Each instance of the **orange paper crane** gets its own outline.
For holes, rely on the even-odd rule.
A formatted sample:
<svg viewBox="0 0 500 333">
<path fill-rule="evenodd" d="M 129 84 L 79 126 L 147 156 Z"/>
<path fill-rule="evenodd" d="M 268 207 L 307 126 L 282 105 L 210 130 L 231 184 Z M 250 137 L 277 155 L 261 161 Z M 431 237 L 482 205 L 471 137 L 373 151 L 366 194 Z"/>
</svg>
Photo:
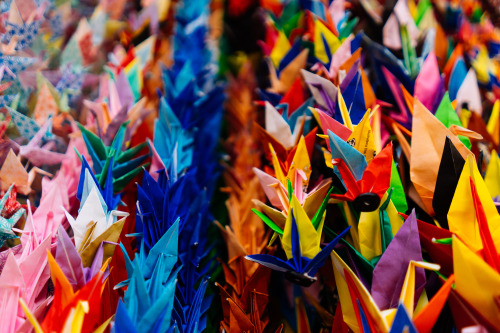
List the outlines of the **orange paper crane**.
<svg viewBox="0 0 500 333">
<path fill-rule="evenodd" d="M 411 152 L 411 156 L 418 156 L 418 158 L 411 158 L 410 173 L 411 179 L 428 213 L 433 214 L 432 201 L 440 161 L 442 157 L 443 148 L 447 137 L 449 137 L 464 159 L 470 152 L 459 139 L 459 138 L 448 129 L 417 100 L 415 100 L 413 116 Z"/>
<path fill-rule="evenodd" d="M 255 107 L 252 102 L 255 80 L 250 69 L 248 64 L 242 68 L 237 78 L 231 80 L 228 89 L 228 96 L 226 117 L 229 123 L 230 135 L 226 142 L 226 148 L 231 158 L 231 167 L 227 166 L 224 175 L 226 187 L 221 190 L 229 194 L 229 198 L 226 202 L 226 207 L 229 214 L 229 225 L 223 226 L 216 222 L 226 243 L 228 254 L 227 262 L 221 262 L 225 277 L 226 285 L 219 285 L 222 306 L 223 318 L 220 324 L 220 328 L 228 333 L 245 331 L 260 332 L 267 328 L 269 320 L 269 313 L 267 308 L 269 289 L 270 270 L 257 264 L 244 259 L 248 253 L 260 253 L 264 251 L 269 235 L 259 217 L 251 212 L 252 199 L 264 200 L 264 194 L 260 186 L 258 178 L 252 171 L 252 167 L 261 167 L 261 151 L 256 149 L 259 139 L 256 128 L 253 124 L 256 116 Z"/>
<path fill-rule="evenodd" d="M 28 195 L 32 191 L 31 186 L 35 178 L 36 174 L 38 174 L 51 177 L 52 175 L 49 173 L 34 166 L 28 173 L 24 167 L 12 149 L 11 149 L 8 154 L 0 169 L 0 188 L 4 191 L 8 189 L 12 184 L 16 185 L 18 192 L 24 195 Z"/>
<path fill-rule="evenodd" d="M 20 301 L 28 319 L 34 327 L 36 333 L 63 332 L 69 329 L 73 332 L 104 332 L 112 317 L 103 323 L 99 323 L 100 315 L 99 317 L 102 291 L 105 281 L 103 284 L 103 275 L 108 263 L 107 261 L 98 273 L 82 288 L 75 293 L 72 287 L 68 280 L 48 250 L 47 251 L 49 264 L 51 272 L 51 276 L 54 286 L 54 294 L 51 306 L 41 324 L 30 312 L 23 300 Z"/>
<path fill-rule="evenodd" d="M 259 266 L 255 272 L 251 275 L 241 291 L 241 295 L 236 294 L 236 289 L 231 292 L 230 288 L 216 284 L 219 288 L 221 297 L 224 319 L 221 323 L 221 327 L 228 333 L 235 333 L 245 331 L 250 331 L 256 333 L 264 332 L 269 322 L 269 309 L 267 307 L 269 300 L 269 294 L 268 285 L 271 271 L 263 266 Z"/>
</svg>

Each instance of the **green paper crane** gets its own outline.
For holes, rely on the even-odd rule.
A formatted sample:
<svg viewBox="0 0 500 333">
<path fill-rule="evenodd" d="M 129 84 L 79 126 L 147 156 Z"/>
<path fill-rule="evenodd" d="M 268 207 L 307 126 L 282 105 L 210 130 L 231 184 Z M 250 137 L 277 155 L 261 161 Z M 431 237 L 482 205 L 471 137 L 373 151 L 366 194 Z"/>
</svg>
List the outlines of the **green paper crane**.
<svg viewBox="0 0 500 333">
<path fill-rule="evenodd" d="M 77 125 L 80 129 L 88 151 L 93 161 L 93 168 L 100 186 L 103 187 L 106 181 L 106 175 L 110 167 L 112 169 L 113 183 L 113 193 L 119 193 L 143 168 L 150 163 L 143 163 L 149 156 L 147 153 L 138 157 L 135 156 L 146 146 L 145 142 L 128 149 L 122 150 L 126 129 L 128 121 L 121 125 L 110 146 L 106 146 L 100 138 L 80 124 Z M 81 160 L 81 154 L 77 153 Z"/>
</svg>

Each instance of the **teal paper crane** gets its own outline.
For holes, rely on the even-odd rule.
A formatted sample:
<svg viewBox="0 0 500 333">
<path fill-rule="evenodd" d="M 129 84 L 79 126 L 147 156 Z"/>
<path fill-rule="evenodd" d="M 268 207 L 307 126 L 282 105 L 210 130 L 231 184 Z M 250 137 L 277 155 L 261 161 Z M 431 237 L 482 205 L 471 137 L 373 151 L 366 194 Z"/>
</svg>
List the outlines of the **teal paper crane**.
<svg viewBox="0 0 500 333">
<path fill-rule="evenodd" d="M 6 218 L 0 215 L 0 247 L 3 246 L 4 242 L 9 239 L 14 239 L 18 237 L 12 230 L 13 227 L 25 212 L 25 208 L 20 208 L 13 214 L 8 218 Z M 0 201 L 0 213 L 4 210 L 5 206 L 14 185 L 13 183 L 4 195 Z"/>
</svg>

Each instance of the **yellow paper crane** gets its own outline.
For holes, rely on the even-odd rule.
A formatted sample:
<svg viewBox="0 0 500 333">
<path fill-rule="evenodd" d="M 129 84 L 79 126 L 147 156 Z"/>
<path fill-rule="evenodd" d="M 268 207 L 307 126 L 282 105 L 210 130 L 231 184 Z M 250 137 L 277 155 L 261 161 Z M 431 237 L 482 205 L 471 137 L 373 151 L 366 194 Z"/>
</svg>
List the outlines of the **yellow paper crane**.
<svg viewBox="0 0 500 333">
<path fill-rule="evenodd" d="M 389 332 L 389 329 L 392 325 L 396 313 L 396 309 L 380 310 L 369 292 L 356 275 L 335 251 L 331 255 L 337 288 L 342 309 L 343 319 L 352 331 L 356 332 L 363 332 L 358 303 L 367 318 L 369 325 L 373 332 Z M 434 271 L 438 271 L 441 267 L 436 264 L 414 261 L 410 261 L 401 292 L 400 303 L 407 311 L 410 318 L 412 318 L 414 314 L 413 306 L 414 302 L 415 280 L 415 268 L 418 267 Z M 437 311 L 439 314 L 440 309 L 436 308 L 436 305 L 444 306 L 444 302 L 433 302 L 434 298 L 430 302 L 423 305 L 420 312 L 428 315 L 428 311 Z M 443 291 L 449 290 L 451 286 L 450 283 L 443 285 Z M 438 299 L 442 301 L 442 293 L 438 293 Z M 426 318 L 438 319 L 427 315 Z"/>
<path fill-rule="evenodd" d="M 493 201 L 486 185 L 478 169 L 472 154 L 467 157 L 448 213 L 449 230 L 457 235 L 472 251 L 476 252 L 483 249 L 483 244 L 481 239 L 480 228 L 478 224 L 475 209 L 471 209 L 471 205 L 474 201 L 473 194 L 471 188 L 471 178 L 475 185 L 479 200 L 484 210 L 487 220 L 487 224 L 490 232 L 498 242 L 500 229 L 500 216 Z M 499 247 L 499 243 L 497 246 L 497 253 Z"/>
<path fill-rule="evenodd" d="M 456 278 L 455 287 L 456 292 L 461 296 L 473 307 L 485 317 L 493 327 L 500 331 L 500 309 L 496 300 L 500 295 L 500 274 L 485 262 L 455 235 L 452 240 L 454 274 Z"/>
</svg>

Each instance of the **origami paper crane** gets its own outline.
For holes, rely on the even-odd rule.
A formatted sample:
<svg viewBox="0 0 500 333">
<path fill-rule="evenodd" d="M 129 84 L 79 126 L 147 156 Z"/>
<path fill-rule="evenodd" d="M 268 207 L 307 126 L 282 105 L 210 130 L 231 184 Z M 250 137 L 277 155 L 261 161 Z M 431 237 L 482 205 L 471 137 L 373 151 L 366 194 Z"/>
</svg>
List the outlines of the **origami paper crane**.
<svg viewBox="0 0 500 333">
<path fill-rule="evenodd" d="M 239 331 L 243 329 L 252 329 L 256 332 L 262 332 L 268 323 L 268 318 L 263 318 L 265 311 L 264 305 L 266 305 L 266 295 L 256 291 L 250 291 L 248 299 L 250 310 L 245 310 L 246 306 L 237 298 L 230 295 L 219 285 L 221 292 L 221 297 L 224 297 L 224 302 L 229 305 L 229 311 L 228 316 L 230 326 L 228 326 L 228 321 L 221 323 L 222 328 L 223 328 L 230 332 L 233 331 Z M 246 286 L 254 286 L 259 277 L 264 277 L 260 274 L 256 274 Z M 282 331 L 282 325 L 276 331 L 277 333 Z M 262 266 L 263 269 L 257 271 L 262 272 L 263 270 L 270 271 Z M 248 294 L 244 291 L 244 295 Z"/>
<path fill-rule="evenodd" d="M 52 176 L 51 174 L 45 171 L 38 168 L 39 167 L 33 167 L 28 173 L 11 148 L 0 170 L 0 186 L 3 190 L 7 190 L 12 184 L 16 184 L 16 187 L 19 193 L 26 195 L 31 192 L 31 185 L 35 178 L 36 174 L 39 174 L 47 176 Z"/>
<path fill-rule="evenodd" d="M 7 239 L 17 238 L 12 229 L 19 219 L 23 216 L 25 212 L 24 208 L 19 207 L 14 211 L 12 211 L 12 208 L 7 206 L 7 202 L 11 197 L 11 192 L 14 193 L 14 201 L 15 199 L 15 188 L 13 191 L 14 184 L 12 184 L 7 191 L 0 200 L 0 212 L 2 212 L 0 225 L 0 246 L 2 246 Z M 4 214 L 9 214 L 5 217 Z"/>
<path fill-rule="evenodd" d="M 485 173 L 484 180 L 489 192 L 492 197 L 496 197 L 500 195 L 500 192 L 495 181 L 496 180 L 500 170 L 499 168 L 500 164 L 500 160 L 497 152 L 494 150 L 491 155 L 490 162 L 489 162 Z"/>
<path fill-rule="evenodd" d="M 254 199 L 254 204 L 261 209 L 264 214 L 254 209 L 252 210 L 273 230 L 277 228 L 281 230 L 284 228 L 286 218 L 290 210 L 288 199 L 292 194 L 296 196 L 298 201 L 305 211 L 309 218 L 321 218 L 327 203 L 328 196 L 331 192 L 331 180 L 327 179 L 321 182 L 310 191 L 309 193 L 305 194 L 301 183 L 295 188 L 292 187 L 290 182 L 287 190 L 274 178 L 255 169 L 257 175 L 267 197 L 275 208 L 266 205 L 260 201 Z M 301 181 L 301 177 L 296 177 Z M 320 201 L 320 197 L 325 199 Z"/>
<path fill-rule="evenodd" d="M 208 208 L 203 192 L 195 182 L 193 175 L 194 171 L 189 172 L 174 182 L 168 179 L 164 171 L 159 174 L 158 183 L 145 171 L 142 186 L 138 187 L 138 205 L 137 218 L 138 223 L 137 230 L 143 234 L 143 249 L 153 249 L 167 231 L 178 219 L 180 224 L 179 247 L 179 265 L 192 267 L 188 271 L 181 269 L 178 274 L 177 289 L 179 293 L 175 300 L 173 317 L 178 323 L 179 330 L 188 328 L 203 320 L 207 308 L 203 307 L 199 299 L 204 297 L 207 285 L 207 281 L 202 273 L 210 269 L 211 260 L 201 266 L 201 259 L 208 246 L 207 239 L 200 237 L 200 228 L 210 220 L 200 220 L 200 212 Z M 181 314 L 182 309 L 191 305 L 194 307 L 192 316 L 184 318 Z M 190 210 L 185 198 L 192 197 L 191 202 L 197 201 L 199 210 L 194 211 Z M 193 288 L 196 283 L 200 283 L 198 289 Z"/>
<path fill-rule="evenodd" d="M 2 43 L 9 43 L 15 36 L 17 43 L 15 49 L 17 51 L 21 51 L 26 48 L 31 47 L 35 39 L 42 22 L 40 20 L 29 23 L 30 24 L 24 23 L 20 25 L 6 21 L 7 33 L 3 34 L 2 39 Z"/>
<path fill-rule="evenodd" d="M 395 235 L 384 251 L 374 270 L 371 291 L 372 296 L 376 302 L 380 309 L 393 308 L 397 306 L 399 295 L 399 291 L 403 284 L 405 269 L 411 260 L 418 261 L 422 261 L 422 257 L 418 232 L 418 228 L 414 210 L 409 217 Z M 419 298 L 425 283 L 425 275 L 423 269 L 417 269 L 415 273 L 416 294 L 416 299 Z"/>
<path fill-rule="evenodd" d="M 21 113 L 7 106 L 7 109 L 12 118 L 13 122 L 21 135 L 30 141 L 40 129 L 40 126 L 32 118 L 28 117 Z"/>
<path fill-rule="evenodd" d="M 54 298 L 51 306 L 43 321 L 39 323 L 21 298 L 20 302 L 22 307 L 25 312 L 27 317 L 37 332 L 46 332 L 62 330 L 66 326 L 72 327 L 73 330 L 85 332 L 90 332 L 94 330 L 98 332 L 104 332 L 111 320 L 110 319 L 101 324 L 99 321 L 99 310 L 98 306 L 101 296 L 101 292 L 103 284 L 103 269 L 90 281 L 81 289 L 75 293 L 63 272 L 50 253 L 47 253 L 53 283 L 55 287 Z"/>
<path fill-rule="evenodd" d="M 282 94 L 288 91 L 297 77 L 300 75 L 300 71 L 306 63 L 310 51 L 306 49 L 302 50 L 295 48 L 290 48 L 290 44 L 283 33 L 280 33 L 278 39 L 273 50 L 275 61 L 268 61 L 268 66 L 270 74 L 271 88 L 267 90 L 271 93 Z M 279 64 L 279 68 L 276 63 L 280 57 L 282 59 Z"/>
<path fill-rule="evenodd" d="M 376 209 L 380 203 L 382 197 L 390 185 L 390 172 L 382 172 L 382 170 L 390 170 L 392 163 L 392 145 L 389 144 L 376 156 L 364 170 L 360 170 L 355 175 L 353 172 L 353 164 L 347 164 L 344 157 L 333 159 L 333 165 L 337 166 L 347 190 L 346 194 L 330 194 L 334 199 L 342 199 L 352 201 L 355 208 L 359 211 L 372 211 Z M 337 151 L 341 154 L 341 149 Z M 360 157 L 364 160 L 363 156 Z"/>
<path fill-rule="evenodd" d="M 120 301 L 117 310 L 116 331 L 121 332 L 139 331 L 145 329 L 149 331 L 166 331 L 171 327 L 172 313 L 174 309 L 174 298 L 177 275 L 180 267 L 174 268 L 177 262 L 179 223 L 178 219 L 146 255 L 142 250 L 132 262 L 123 246 L 121 248 L 124 255 L 129 279 L 114 287 L 117 288 L 128 285 L 124 301 Z M 145 246 L 141 239 L 142 247 Z"/>
<path fill-rule="evenodd" d="M 90 267 L 100 244 L 104 241 L 116 243 L 123 227 L 126 217 L 130 214 L 109 208 L 108 203 L 116 202 L 116 198 L 112 194 L 112 189 L 109 184 L 103 192 L 83 157 L 83 162 L 77 196 L 80 200 L 80 206 L 79 213 L 76 219 L 71 216 L 66 210 L 64 212 L 72 228 L 75 235 L 75 245 L 83 260 L 83 267 Z M 111 257 L 115 246 L 106 246 L 104 259 Z M 107 184 L 111 183 L 111 169 L 108 169 L 107 176 Z"/>
<path fill-rule="evenodd" d="M 452 242 L 453 254 L 453 266 L 455 274 L 455 286 L 456 292 L 462 296 L 475 310 L 480 312 L 485 319 L 485 323 L 492 329 L 498 329 L 498 323 L 495 319 L 498 313 L 498 309 L 495 305 L 494 295 L 488 292 L 489 288 L 478 288 L 474 294 L 468 287 L 482 285 L 494 288 L 500 281 L 498 272 L 479 257 L 454 235 Z M 474 272 L 481 272 L 481 274 L 474 274 Z"/>
<path fill-rule="evenodd" d="M 244 259 L 245 255 L 252 253 L 271 253 L 265 249 L 268 242 L 268 234 L 262 221 L 257 215 L 249 213 L 252 205 L 252 199 L 264 200 L 265 196 L 257 177 L 248 166 L 261 167 L 261 152 L 251 148 L 260 141 L 251 126 L 255 117 L 255 108 L 251 100 L 252 88 L 245 83 L 252 80 L 250 68 L 248 65 L 228 86 L 228 112 L 227 117 L 232 138 L 227 140 L 233 144 L 227 146 L 227 150 L 231 156 L 232 168 L 227 168 L 224 174 L 227 186 L 225 190 L 229 196 L 226 205 L 229 214 L 230 224 L 225 226 L 216 223 L 225 241 L 228 252 L 228 262 L 221 262 L 225 278 L 225 286 L 216 283 L 219 288 L 224 318 L 219 325 L 227 332 L 240 332 L 242 328 L 252 329 L 261 333 L 270 323 L 270 309 L 267 305 L 269 300 L 269 279 L 271 270 L 254 262 Z M 279 182 L 275 178 L 273 182 Z"/>
<path fill-rule="evenodd" d="M 163 98 L 160 107 L 160 119 L 156 122 L 155 129 L 155 138 L 154 143 L 160 157 L 161 157 L 166 169 L 175 174 L 184 170 L 187 166 L 191 164 L 192 156 L 193 152 L 192 151 L 193 137 L 191 133 L 184 131 L 180 122 L 167 103 Z"/>
<path fill-rule="evenodd" d="M 295 124 L 289 124 L 286 121 L 272 105 L 267 101 L 265 105 L 266 123 L 266 132 L 270 135 L 277 141 L 286 149 L 288 150 L 295 146 L 300 138 L 303 129 L 301 127 L 304 120 L 302 117 L 298 117 Z M 293 135 L 291 129 L 293 125 Z"/>
<path fill-rule="evenodd" d="M 42 166 L 43 164 L 48 165 L 52 165 L 61 163 L 66 157 L 65 155 L 50 150 L 55 146 L 55 141 L 50 141 L 44 144 L 40 147 L 39 145 L 42 143 L 42 139 L 46 137 L 52 137 L 52 134 L 50 130 L 52 126 L 52 119 L 50 116 L 49 119 L 41 126 L 37 132 L 30 140 L 27 144 L 20 147 L 20 155 L 24 157 L 34 165 L 38 167 Z"/>
<path fill-rule="evenodd" d="M 39 248 L 39 247 L 48 237 L 50 244 L 55 243 L 59 226 L 65 222 L 65 217 L 64 210 L 69 208 L 69 200 L 64 182 L 65 180 L 60 173 L 51 182 L 47 179 L 42 179 L 42 191 L 44 194 L 40 200 L 40 205 L 33 214 L 31 202 L 28 200 L 27 211 L 27 217 L 21 238 L 21 242 L 23 249 L 22 258 Z"/>
<path fill-rule="evenodd" d="M 368 329 L 371 331 L 378 330 L 384 332 L 388 332 L 394 330 L 396 332 L 402 332 L 405 325 L 409 330 L 413 329 L 412 321 L 414 309 L 415 269 L 417 267 L 435 271 L 439 269 L 439 265 L 421 262 L 411 261 L 408 266 L 400 296 L 400 300 L 397 309 L 393 308 L 382 312 L 375 303 L 369 292 L 359 280 L 355 274 L 335 252 L 332 252 L 332 258 L 336 282 L 339 289 L 339 294 L 343 317 L 349 328 L 356 332 L 360 332 Z M 425 308 L 422 317 L 434 320 L 438 318 L 427 317 L 432 305 L 444 306 L 443 295 L 445 299 L 451 287 L 451 282 L 443 285 L 442 292 L 437 294 Z M 432 326 L 433 322 L 426 323 Z M 420 325 L 422 319 L 418 319 Z M 398 313 L 402 311 L 406 313 Z"/>
<path fill-rule="evenodd" d="M 70 99 L 72 95 L 75 95 L 80 90 L 83 83 L 84 71 L 83 67 L 79 66 L 67 66 L 63 69 L 63 73 L 61 79 L 57 83 L 54 88 L 58 91 L 61 96 L 64 96 L 64 93 L 68 93 Z"/>
<path fill-rule="evenodd" d="M 19 56 L 6 55 L 2 55 L 1 57 L 0 55 L 0 65 L 3 65 L 8 66 L 12 73 L 16 75 L 25 70 L 36 63 L 36 58 Z"/>
<path fill-rule="evenodd" d="M 322 250 L 319 249 L 319 243 L 324 220 L 324 212 L 325 206 L 321 207 L 311 221 L 295 196 L 291 193 L 290 200 L 290 211 L 287 216 L 283 231 L 275 225 L 271 224 L 273 230 L 280 235 L 282 244 L 287 256 L 288 261 L 286 262 L 273 256 L 262 254 L 248 255 L 244 258 L 254 261 L 271 268 L 286 273 L 285 276 L 295 282 L 306 285 L 312 284 L 315 280 L 314 276 L 317 270 L 322 266 L 328 255 L 341 238 L 346 234 L 349 228 L 345 230 Z"/>
<path fill-rule="evenodd" d="M 348 224 L 352 226 L 351 235 L 353 235 L 353 245 L 366 260 L 375 265 L 386 250 L 401 227 L 402 221 L 392 200 L 393 190 L 384 195 L 380 204 L 376 210 L 369 212 L 360 212 L 359 219 L 356 223 L 353 211 L 345 201 L 343 204 L 343 208 L 348 217 Z"/>
<path fill-rule="evenodd" d="M 366 159 L 363 154 L 358 151 L 353 147 L 334 133 L 329 130 L 328 135 L 329 139 L 330 156 L 327 155 L 326 158 L 337 159 L 342 159 L 356 180 L 360 180 L 362 176 L 367 165 Z"/>
<path fill-rule="evenodd" d="M 465 161 L 448 137 L 446 139 L 443 153 L 440 164 L 436 183 L 436 187 L 433 200 L 433 208 L 440 225 L 444 228 L 448 227 L 447 215 L 461 174 L 465 163 Z"/>
<path fill-rule="evenodd" d="M 8 304 L 12 306 L 2 309 L 2 315 L 6 318 L 4 330 L 7 332 L 14 332 L 19 329 L 24 319 L 23 313 L 19 306 L 19 301 L 21 297 L 25 299 L 26 308 L 34 309 L 39 307 L 46 310 L 47 303 L 45 299 L 37 302 L 37 298 L 47 293 L 46 284 L 49 278 L 48 270 L 45 274 L 47 264 L 46 251 L 50 246 L 50 240 L 48 237 L 37 249 L 28 256 L 22 259 L 18 262 L 14 256 L 13 252 L 9 250 L 7 259 L 4 268 L 0 277 L 0 293 L 3 304 Z"/>
<path fill-rule="evenodd" d="M 441 158 L 445 141 L 448 137 L 464 159 L 470 152 L 459 139 L 458 137 L 449 130 L 437 119 L 416 99 L 413 113 L 414 117 L 412 131 L 413 135 L 412 139 L 411 152 L 412 155 L 426 156 L 425 158 L 419 159 L 410 165 L 410 172 L 414 186 L 421 198 L 426 210 L 431 214 L 433 213 L 432 204 L 432 200 Z M 434 148 L 430 150 L 427 144 L 422 145 L 423 142 L 432 142 Z M 425 170 L 432 170 L 426 177 L 422 172 Z M 428 169 L 432 165 L 432 169 Z"/>
<path fill-rule="evenodd" d="M 8 221 L 5 233 L 21 239 L 4 242 L 0 258 L 0 306 L 1 332 L 139 332 L 275 332 L 365 332 L 498 331 L 499 215 L 500 57 L 499 13 L 493 0 L 438 1 L 312 0 L 179 1 L 144 0 L 136 7 L 123 0 L 86 1 L 0 0 L 0 128 L 0 160 L 1 220 Z M 10 220 L 23 209 L 28 213 L 25 221 Z M 334 266 L 324 265 L 329 254 Z"/>
<path fill-rule="evenodd" d="M 108 170 L 111 172 L 112 188 L 112 193 L 120 192 L 140 171 L 142 166 L 146 165 L 144 162 L 148 156 L 144 155 L 134 158 L 147 144 L 143 143 L 124 151 L 122 149 L 124 144 L 125 132 L 127 127 L 127 123 L 123 123 L 120 127 L 111 145 L 106 147 L 103 143 L 100 138 L 80 125 L 79 126 L 81 131 L 88 151 L 92 159 L 94 169 L 100 185 L 104 187 L 104 183 L 108 178 Z M 116 207 L 116 204 L 109 207 Z"/>
<path fill-rule="evenodd" d="M 497 210 L 474 161 L 472 155 L 468 155 L 458 181 L 456 190 L 447 215 L 449 230 L 458 236 L 474 251 L 482 250 L 485 257 L 485 261 L 493 265 L 496 251 L 488 234 L 495 235 L 498 229 L 500 215 Z M 466 210 L 462 207 L 464 200 L 469 200 L 473 203 L 474 209 Z M 466 224 L 463 219 L 467 219 L 475 223 Z"/>
</svg>

